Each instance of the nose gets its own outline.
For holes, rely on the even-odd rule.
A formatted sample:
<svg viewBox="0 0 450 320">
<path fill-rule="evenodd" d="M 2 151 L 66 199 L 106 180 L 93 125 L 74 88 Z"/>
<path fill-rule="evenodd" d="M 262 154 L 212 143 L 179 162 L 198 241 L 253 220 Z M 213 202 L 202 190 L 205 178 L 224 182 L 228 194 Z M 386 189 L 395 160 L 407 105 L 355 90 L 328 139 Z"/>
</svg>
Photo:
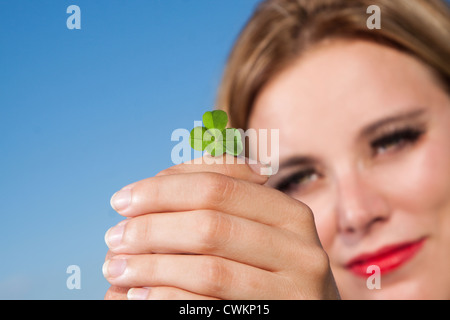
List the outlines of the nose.
<svg viewBox="0 0 450 320">
<path fill-rule="evenodd" d="M 338 228 L 339 232 L 347 242 L 355 242 L 388 220 L 390 213 L 389 205 L 379 188 L 357 172 L 348 172 L 338 178 L 336 184 L 336 209 Z"/>
</svg>

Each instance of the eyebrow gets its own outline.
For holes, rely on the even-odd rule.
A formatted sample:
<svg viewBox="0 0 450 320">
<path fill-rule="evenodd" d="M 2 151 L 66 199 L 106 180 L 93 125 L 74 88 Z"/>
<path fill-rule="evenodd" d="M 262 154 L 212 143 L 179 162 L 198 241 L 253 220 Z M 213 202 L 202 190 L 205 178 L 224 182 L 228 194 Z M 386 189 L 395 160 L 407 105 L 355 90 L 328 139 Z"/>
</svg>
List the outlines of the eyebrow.
<svg viewBox="0 0 450 320">
<path fill-rule="evenodd" d="M 394 123 L 413 120 L 420 117 L 426 112 L 426 108 L 422 108 L 402 113 L 384 118 L 373 123 L 363 128 L 361 132 L 360 136 L 370 136 L 381 128 Z"/>
<path fill-rule="evenodd" d="M 390 124 L 398 122 L 412 120 L 420 117 L 426 112 L 426 108 L 421 108 L 415 110 L 402 113 L 387 117 L 377 121 L 367 126 L 362 129 L 360 135 L 363 136 L 369 136 L 383 127 Z M 318 162 L 314 157 L 308 156 L 304 156 L 296 155 L 298 156 L 293 156 L 281 162 L 279 166 L 279 171 L 286 169 L 290 167 L 299 166 L 307 166 Z"/>
</svg>

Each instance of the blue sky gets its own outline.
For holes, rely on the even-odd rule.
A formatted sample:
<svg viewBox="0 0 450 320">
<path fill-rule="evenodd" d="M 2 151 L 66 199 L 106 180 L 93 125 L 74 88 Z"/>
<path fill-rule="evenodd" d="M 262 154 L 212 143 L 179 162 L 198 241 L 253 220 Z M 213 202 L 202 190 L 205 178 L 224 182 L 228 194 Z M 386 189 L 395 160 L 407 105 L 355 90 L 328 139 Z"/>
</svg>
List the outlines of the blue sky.
<svg viewBox="0 0 450 320">
<path fill-rule="evenodd" d="M 171 142 L 171 132 L 177 128 L 192 128 L 194 120 L 200 120 L 204 111 L 212 109 L 216 91 L 228 53 L 233 42 L 258 0 L 70 0 L 0 0 L 0 189 L 1 213 L 0 234 L 1 252 L 0 277 L 0 299 L 102 299 L 108 285 L 100 272 L 107 249 L 104 240 L 104 232 L 122 219 L 108 205 L 111 195 L 126 184 L 151 176 L 172 165 L 170 154 L 176 142 Z M 67 267 L 74 264 L 81 268 L 81 290 L 70 290 L 66 288 Z M 68 30 L 66 8 L 73 3 L 81 8 L 81 30 Z"/>
</svg>

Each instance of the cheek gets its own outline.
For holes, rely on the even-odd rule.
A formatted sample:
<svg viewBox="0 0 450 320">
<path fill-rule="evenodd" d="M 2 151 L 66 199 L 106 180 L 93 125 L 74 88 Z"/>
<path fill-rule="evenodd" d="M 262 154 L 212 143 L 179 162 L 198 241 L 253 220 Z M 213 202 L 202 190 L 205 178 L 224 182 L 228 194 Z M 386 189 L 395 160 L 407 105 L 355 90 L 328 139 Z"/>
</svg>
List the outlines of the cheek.
<svg viewBox="0 0 450 320">
<path fill-rule="evenodd" d="M 368 180 L 367 184 L 388 204 L 392 221 L 412 229 L 420 229 L 419 225 L 427 229 L 439 227 L 439 223 L 450 218 L 450 146 L 443 135 L 441 140 L 437 137 L 424 142 L 420 145 L 398 157 L 386 161 L 368 170 L 366 176 Z M 331 250 L 338 234 L 338 218 L 334 208 L 338 200 L 337 196 L 329 187 L 319 192 L 298 199 L 310 207 L 314 213 L 316 226 L 322 245 L 326 251 Z"/>
<path fill-rule="evenodd" d="M 404 155 L 395 161 L 381 165 L 374 170 L 373 175 L 374 182 L 378 185 L 380 189 L 385 196 L 393 213 L 399 210 L 411 214 L 430 214 L 434 215 L 442 211 L 443 208 L 448 208 L 450 204 L 450 147 L 448 143 L 437 139 L 429 139 L 410 152 L 406 151 Z"/>
</svg>

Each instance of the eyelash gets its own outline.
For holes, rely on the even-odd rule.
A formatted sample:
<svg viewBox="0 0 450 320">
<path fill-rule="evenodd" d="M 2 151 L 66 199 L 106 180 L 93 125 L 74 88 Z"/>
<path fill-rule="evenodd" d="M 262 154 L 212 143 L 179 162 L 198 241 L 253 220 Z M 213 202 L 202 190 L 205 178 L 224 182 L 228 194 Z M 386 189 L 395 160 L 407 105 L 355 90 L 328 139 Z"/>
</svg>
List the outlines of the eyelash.
<svg viewBox="0 0 450 320">
<path fill-rule="evenodd" d="M 310 177 L 314 175 L 318 176 L 318 174 L 314 168 L 310 168 L 308 169 L 302 170 L 295 173 L 286 178 L 282 181 L 276 186 L 276 189 L 283 192 L 286 192 L 294 186 L 299 186 L 302 184 L 302 180 L 308 177 Z"/>
<path fill-rule="evenodd" d="M 374 152 L 374 156 L 384 153 L 388 151 L 392 148 L 396 149 L 400 149 L 408 145 L 414 144 L 424 134 L 424 130 L 421 130 L 413 128 L 406 128 L 402 129 L 397 129 L 390 133 L 384 135 L 378 138 L 371 142 L 371 147 Z"/>
<path fill-rule="evenodd" d="M 374 152 L 374 156 L 387 152 L 392 148 L 399 150 L 408 145 L 414 144 L 426 131 L 412 128 L 405 128 L 403 129 L 397 129 L 385 134 L 371 142 L 370 146 Z M 276 189 L 285 192 L 289 192 L 293 188 L 302 188 L 302 181 L 306 178 L 316 176 L 316 179 L 320 178 L 320 174 L 313 168 L 308 168 L 294 173 L 281 181 L 276 187 Z M 381 147 L 385 150 L 380 151 Z"/>
</svg>

